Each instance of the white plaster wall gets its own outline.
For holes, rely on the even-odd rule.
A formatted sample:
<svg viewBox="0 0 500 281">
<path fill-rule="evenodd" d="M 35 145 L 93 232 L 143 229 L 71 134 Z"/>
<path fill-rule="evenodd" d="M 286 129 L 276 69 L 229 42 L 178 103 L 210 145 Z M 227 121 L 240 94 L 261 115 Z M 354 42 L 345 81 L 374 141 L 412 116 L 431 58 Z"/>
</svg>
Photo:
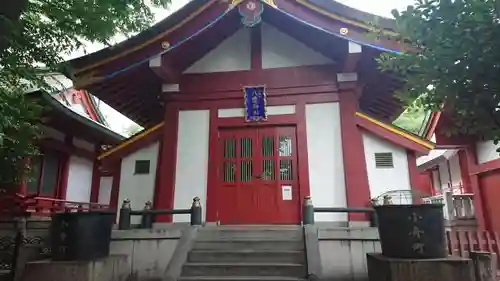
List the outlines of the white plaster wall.
<svg viewBox="0 0 500 281">
<path fill-rule="evenodd" d="M 67 188 L 66 200 L 70 201 L 79 202 L 90 202 L 90 197 L 92 181 L 93 167 L 93 162 L 87 159 L 75 156 L 71 156 L 70 159 Z"/>
<path fill-rule="evenodd" d="M 131 202 L 131 209 L 143 209 L 146 201 L 153 201 L 154 195 L 159 148 L 159 142 L 156 142 L 148 146 L 140 149 L 131 154 L 128 155 L 122 159 L 120 178 L 120 185 L 118 206 L 119 204 L 120 207 L 124 199 L 129 199 Z M 150 174 L 134 174 L 136 160 L 150 160 Z M 136 224 L 140 223 L 140 216 L 132 216 L 132 223 Z"/>
<path fill-rule="evenodd" d="M 339 103 L 324 103 L 322 104 L 310 104 L 306 105 L 306 124 L 309 178 L 310 192 L 314 205 L 318 207 L 347 207 L 343 160 L 340 118 Z M 315 214 L 315 220 L 320 221 L 347 221 L 347 214 L 343 213 L 323 213 L 321 214 Z"/>
<path fill-rule="evenodd" d="M 110 204 L 113 178 L 112 176 L 109 176 L 105 177 L 101 177 L 100 180 L 99 190 L 98 199 L 98 203 L 100 204 L 104 204 L 108 205 Z"/>
<path fill-rule="evenodd" d="M 188 68 L 184 73 L 200 73 L 223 72 L 247 70 L 251 70 L 251 50 L 250 29 L 246 28 L 242 28 L 218 45 L 218 46 Z"/>
<path fill-rule="evenodd" d="M 291 114 L 295 114 L 295 105 L 284 105 L 280 106 L 267 106 L 266 111 L 268 116 L 276 115 Z M 218 116 L 219 118 L 240 117 L 244 117 L 245 115 L 245 109 L 243 108 L 230 108 L 226 109 L 219 109 L 218 112 Z"/>
<path fill-rule="evenodd" d="M 301 42 L 298 41 L 270 25 L 264 23 L 261 24 L 262 32 L 262 66 L 264 69 L 285 67 L 292 67 L 306 65 L 316 65 L 329 64 L 333 63 L 330 59 L 313 50 Z"/>
<path fill-rule="evenodd" d="M 210 110 L 187 110 L 179 112 L 177 148 L 177 155 L 174 200 L 174 208 L 179 209 L 189 208 L 194 197 L 199 197 L 202 205 L 203 215 L 203 219 L 205 219 L 207 179 L 208 165 L 209 137 L 209 124 Z M 189 215 L 174 215 L 173 222 L 189 222 Z"/>
<path fill-rule="evenodd" d="M 478 163 L 480 164 L 500 158 L 500 154 L 495 150 L 500 147 L 500 143 L 499 145 L 495 145 L 492 141 L 481 141 L 476 143 L 476 148 Z"/>
<path fill-rule="evenodd" d="M 388 191 L 405 190 L 409 190 L 411 189 L 408 166 L 408 161 L 406 149 L 389 142 L 370 133 L 365 132 L 362 134 L 369 182 L 370 188 L 370 194 L 371 198 L 375 198 Z M 386 152 L 392 152 L 394 168 L 376 168 L 375 158 L 374 153 L 383 153 Z M 411 203 L 411 198 L 406 199 L 406 196 L 399 196 L 395 195 L 392 199 L 393 203 L 398 204 Z"/>
</svg>

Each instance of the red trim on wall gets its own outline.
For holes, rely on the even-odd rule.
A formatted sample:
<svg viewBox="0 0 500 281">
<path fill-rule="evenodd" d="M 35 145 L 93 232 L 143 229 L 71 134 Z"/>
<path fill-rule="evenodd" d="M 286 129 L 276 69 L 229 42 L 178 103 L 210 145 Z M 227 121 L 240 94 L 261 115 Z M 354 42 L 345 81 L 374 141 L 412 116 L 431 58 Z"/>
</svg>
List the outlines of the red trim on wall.
<svg viewBox="0 0 500 281">
<path fill-rule="evenodd" d="M 418 152 L 424 154 L 429 154 L 430 149 L 424 146 L 393 132 L 388 130 L 369 121 L 359 116 L 355 116 L 356 124 L 363 128 L 380 137 L 396 144 L 410 150 Z"/>
<path fill-rule="evenodd" d="M 156 186 L 154 201 L 154 207 L 157 209 L 172 209 L 174 205 L 175 177 L 176 170 L 177 152 L 178 126 L 179 114 L 178 109 L 172 104 L 167 104 L 165 112 L 165 123 L 163 127 L 163 148 L 161 154 L 160 168 L 158 182 Z M 172 222 L 172 215 L 161 215 L 156 217 L 158 222 Z"/>
<path fill-rule="evenodd" d="M 420 174 L 417 167 L 416 162 L 416 158 L 417 158 L 414 151 L 408 150 L 407 151 L 407 160 L 408 164 L 409 180 L 411 189 L 417 189 L 422 192 L 426 195 L 429 195 L 429 190 L 426 189 L 425 186 L 422 186 L 420 180 Z"/>
<path fill-rule="evenodd" d="M 336 85 L 336 75 L 337 71 L 335 65 L 325 65 L 321 66 L 304 66 L 246 71 L 239 71 L 215 73 L 191 74 L 182 75 L 179 83 L 180 91 L 187 94 L 192 93 L 200 94 L 233 91 L 239 91 L 241 98 L 242 85 L 254 85 L 259 84 L 266 85 L 268 90 L 282 88 L 280 89 L 298 88 L 327 85 Z M 270 90 L 268 95 L 272 95 Z"/>
<path fill-rule="evenodd" d="M 277 105 L 296 104 L 302 102 L 309 103 L 318 103 L 335 102 L 339 100 L 337 93 L 329 91 L 337 91 L 333 85 L 327 85 L 319 87 L 311 87 L 295 88 L 287 90 L 285 89 L 275 89 L 267 90 L 267 102 L 268 106 Z M 197 106 L 201 108 L 206 108 L 206 104 L 193 105 L 193 102 L 199 103 L 204 102 L 212 102 L 217 104 L 218 108 L 228 108 L 241 107 L 243 94 L 241 89 L 237 91 L 222 92 L 215 94 L 205 94 L 197 95 L 186 93 L 170 94 L 168 98 L 169 102 L 174 102 L 180 105 L 188 105 L 188 107 Z"/>
<path fill-rule="evenodd" d="M 466 151 L 462 149 L 461 148 L 458 152 L 458 156 L 460 172 L 460 176 L 462 181 L 463 188 L 463 192 L 466 193 L 470 193 L 474 192 L 472 190 L 470 178 L 469 174 L 470 174 L 469 166 L 467 162 L 467 158 Z"/>
<path fill-rule="evenodd" d="M 302 102 L 296 105 L 296 134 L 297 150 L 298 178 L 298 182 L 300 189 L 300 199 L 302 200 L 306 196 L 310 196 L 309 174 L 308 153 L 306 123 L 306 110 L 305 112 L 306 102 Z M 302 202 L 300 203 L 302 206 Z"/>
<path fill-rule="evenodd" d="M 57 198 L 62 199 L 66 199 L 69 178 L 70 164 L 71 154 L 69 153 L 65 153 L 61 155 L 60 178 L 59 186 L 57 194 Z M 71 136 L 66 136 L 64 142 L 66 146 L 71 148 L 73 149 L 75 148 L 73 144 L 73 137 Z"/>
<path fill-rule="evenodd" d="M 261 35 L 262 31 L 262 27 L 259 23 L 259 25 L 254 27 L 250 29 L 251 35 L 251 69 L 254 70 L 258 69 L 262 69 L 262 42 Z"/>
<path fill-rule="evenodd" d="M 159 147 L 157 155 L 157 160 L 156 171 L 154 189 L 154 194 L 158 194 L 156 193 L 160 191 L 160 182 L 162 167 L 162 158 L 164 147 L 164 140 L 160 139 L 158 143 L 159 143 Z M 156 201 L 160 199 L 158 196 L 154 195 L 153 196 L 153 206 L 157 206 L 158 202 Z"/>
<path fill-rule="evenodd" d="M 206 221 L 214 222 L 218 221 L 218 219 L 216 207 L 218 203 L 217 186 L 217 165 L 212 162 L 211 159 L 216 159 L 218 143 L 218 109 L 215 105 L 210 108 L 209 133 L 209 151 L 208 155 L 209 163 L 212 163 L 208 165 L 207 185 L 206 206 Z"/>
<path fill-rule="evenodd" d="M 348 91 L 344 91 L 340 93 L 340 118 L 344 168 L 347 203 L 347 207 L 365 207 L 370 201 L 370 193 L 362 135 L 361 131 L 357 126 L 356 118 L 355 114 L 358 106 L 357 93 L 353 90 Z M 358 213 L 349 213 L 349 221 L 365 221 L 368 219 L 366 214 Z"/>
<path fill-rule="evenodd" d="M 485 229 L 487 220 L 485 216 L 488 213 L 484 209 L 482 194 L 480 187 L 479 178 L 479 174 L 471 174 L 469 178 L 470 180 L 471 189 L 474 195 L 473 197 L 473 201 L 476 218 L 477 223 L 479 229 Z M 470 171 L 474 171 L 477 170 L 477 157 L 475 147 L 474 145 L 465 148 L 465 153 L 467 161 L 467 165 Z"/>
<path fill-rule="evenodd" d="M 122 163 L 120 159 L 119 161 L 114 164 L 113 171 L 113 177 L 111 194 L 110 199 L 110 209 L 114 209 L 119 210 L 121 207 L 122 202 L 118 202 L 119 198 L 120 185 L 121 175 L 121 167 Z"/>
<path fill-rule="evenodd" d="M 100 189 L 100 183 L 101 175 L 99 167 L 99 163 L 96 158 L 93 162 L 92 178 L 91 187 L 90 202 L 98 202 L 98 200 Z M 95 145 L 96 149 L 95 151 L 96 155 L 99 155 L 101 151 L 101 146 L 97 144 Z"/>
<path fill-rule="evenodd" d="M 500 169 L 500 158 L 498 159 L 492 160 L 487 162 L 475 165 L 470 171 L 472 175 L 483 174 L 481 173 L 491 172 Z"/>
</svg>

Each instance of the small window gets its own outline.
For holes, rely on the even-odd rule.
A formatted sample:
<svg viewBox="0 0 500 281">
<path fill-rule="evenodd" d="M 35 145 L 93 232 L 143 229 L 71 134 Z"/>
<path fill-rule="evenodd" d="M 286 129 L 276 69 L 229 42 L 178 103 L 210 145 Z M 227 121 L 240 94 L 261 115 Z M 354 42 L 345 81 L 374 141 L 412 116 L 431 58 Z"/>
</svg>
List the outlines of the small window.
<svg viewBox="0 0 500 281">
<path fill-rule="evenodd" d="M 135 169 L 134 174 L 149 174 L 150 172 L 150 160 L 136 160 L 135 163 Z"/>
<path fill-rule="evenodd" d="M 376 168 L 393 168 L 394 166 L 393 160 L 393 156 L 391 152 L 387 152 L 383 153 L 374 153 L 375 159 Z"/>
</svg>

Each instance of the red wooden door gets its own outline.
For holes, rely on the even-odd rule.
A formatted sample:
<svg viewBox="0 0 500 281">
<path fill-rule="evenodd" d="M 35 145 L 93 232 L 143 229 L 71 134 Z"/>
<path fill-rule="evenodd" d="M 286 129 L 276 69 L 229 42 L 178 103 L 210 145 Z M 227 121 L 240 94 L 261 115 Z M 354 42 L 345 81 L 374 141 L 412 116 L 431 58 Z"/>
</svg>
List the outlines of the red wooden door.
<svg viewBox="0 0 500 281">
<path fill-rule="evenodd" d="M 299 188 L 297 184 L 297 165 L 295 127 L 263 127 L 261 128 L 242 128 L 226 130 L 222 130 L 219 135 L 219 164 L 218 174 L 219 178 L 217 208 L 218 220 L 224 224 L 294 224 L 300 222 L 300 209 Z"/>
</svg>

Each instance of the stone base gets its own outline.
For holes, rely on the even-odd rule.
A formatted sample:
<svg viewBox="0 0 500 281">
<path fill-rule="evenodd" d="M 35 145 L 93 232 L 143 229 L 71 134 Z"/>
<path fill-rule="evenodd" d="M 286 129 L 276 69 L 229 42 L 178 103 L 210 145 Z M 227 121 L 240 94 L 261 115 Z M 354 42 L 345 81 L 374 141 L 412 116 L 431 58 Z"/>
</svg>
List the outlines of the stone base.
<svg viewBox="0 0 500 281">
<path fill-rule="evenodd" d="M 124 255 L 115 255 L 104 258 L 87 261 L 59 261 L 45 260 L 27 263 L 26 268 L 22 277 L 22 281 L 126 281 L 130 272 L 127 271 L 128 265 L 128 257 Z"/>
<path fill-rule="evenodd" d="M 389 258 L 379 254 L 367 254 L 367 260 L 369 281 L 475 281 L 474 272 L 473 260 L 465 258 L 451 257 L 439 259 L 403 259 Z"/>
</svg>

